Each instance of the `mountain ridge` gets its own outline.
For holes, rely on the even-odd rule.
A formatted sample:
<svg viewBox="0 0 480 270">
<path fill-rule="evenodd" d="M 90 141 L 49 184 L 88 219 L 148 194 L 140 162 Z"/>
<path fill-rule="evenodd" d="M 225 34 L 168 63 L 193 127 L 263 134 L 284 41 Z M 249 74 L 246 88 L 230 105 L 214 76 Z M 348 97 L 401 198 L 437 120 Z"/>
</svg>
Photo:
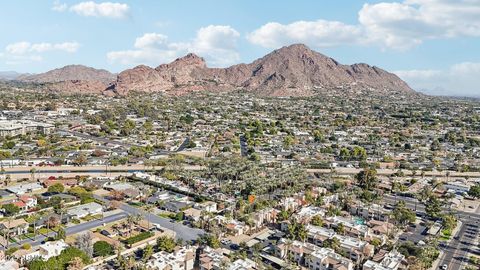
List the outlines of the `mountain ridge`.
<svg viewBox="0 0 480 270">
<path fill-rule="evenodd" d="M 384 94 L 392 92 L 409 93 L 417 93 L 403 81 L 399 77 L 380 68 L 362 63 L 347 65 L 341 64 L 334 59 L 312 50 L 303 44 L 292 44 L 278 49 L 248 64 L 239 64 L 224 68 L 209 68 L 202 57 L 190 53 L 171 62 L 153 67 L 141 65 L 123 71 L 115 76 L 107 71 L 84 67 L 79 69 L 78 73 L 65 75 L 61 71 L 70 70 L 72 66 L 56 69 L 34 77 L 34 82 L 53 83 L 49 86 L 51 90 L 97 93 L 108 95 L 126 95 L 130 92 L 159 92 L 169 95 L 182 95 L 193 92 L 201 91 L 226 92 L 240 89 L 260 95 L 271 96 L 310 96 L 322 91 L 347 88 L 362 89 L 374 91 Z M 58 80 L 54 80 L 45 74 L 57 76 Z M 19 80 L 32 81 L 31 76 Z"/>
</svg>

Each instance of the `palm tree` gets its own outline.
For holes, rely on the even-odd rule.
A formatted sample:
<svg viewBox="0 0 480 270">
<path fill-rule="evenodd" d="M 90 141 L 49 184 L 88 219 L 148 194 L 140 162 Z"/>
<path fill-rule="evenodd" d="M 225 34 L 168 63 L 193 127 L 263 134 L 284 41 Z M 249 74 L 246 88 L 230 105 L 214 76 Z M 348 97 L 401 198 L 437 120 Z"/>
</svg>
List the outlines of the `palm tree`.
<svg viewBox="0 0 480 270">
<path fill-rule="evenodd" d="M 4 182 L 5 186 L 9 186 L 8 185 L 11 181 L 11 175 L 9 174 L 8 173 L 5 177 Z"/>
<path fill-rule="evenodd" d="M 10 240 L 10 233 L 11 227 L 10 229 L 11 222 L 13 218 L 14 217 L 8 216 L 7 219 L 8 228 L 6 228 L 4 232 L 6 232 L 6 236 L 4 233 L 4 237 L 6 241 L 6 247 L 4 248 L 8 249 Z"/>
<path fill-rule="evenodd" d="M 30 219 L 31 218 L 33 222 L 34 236 L 34 240 L 35 240 L 37 233 L 37 221 L 39 220 L 40 216 L 39 214 L 35 213 L 34 213 L 30 215 Z"/>
<path fill-rule="evenodd" d="M 127 217 L 127 221 L 126 221 L 129 228 L 129 237 L 131 234 L 132 229 L 134 222 L 135 224 L 136 219 L 134 215 L 130 215 Z"/>
<path fill-rule="evenodd" d="M 145 212 L 148 214 L 150 214 L 155 207 L 153 206 L 155 205 L 150 205 L 152 204 L 148 205 L 145 208 Z M 148 223 L 148 228 L 150 231 L 150 220 L 147 214 L 145 217 Z"/>
<path fill-rule="evenodd" d="M 297 233 L 298 237 L 301 241 L 305 243 L 305 241 L 308 235 L 308 233 L 307 229 L 306 229 L 304 224 L 299 224 L 297 227 Z"/>
<path fill-rule="evenodd" d="M 0 171 L 2 180 L 4 180 L 5 168 L 4 170 L 3 164 L 2 162 Z"/>
<path fill-rule="evenodd" d="M 35 179 L 36 168 L 31 168 L 30 171 L 32 181 L 36 180 Z"/>
</svg>

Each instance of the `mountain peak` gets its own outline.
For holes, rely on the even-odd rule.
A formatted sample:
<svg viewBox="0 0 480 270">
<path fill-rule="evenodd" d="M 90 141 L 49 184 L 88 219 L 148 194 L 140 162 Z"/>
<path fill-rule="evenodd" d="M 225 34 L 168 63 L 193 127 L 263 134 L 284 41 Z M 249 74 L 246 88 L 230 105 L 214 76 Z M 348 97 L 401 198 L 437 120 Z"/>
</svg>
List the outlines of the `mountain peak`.
<svg viewBox="0 0 480 270">
<path fill-rule="evenodd" d="M 89 67 L 82 65 L 68 65 L 63 67 L 48 71 L 44 73 L 37 74 L 19 77 L 18 80 L 23 81 L 29 82 L 46 83 L 56 82 L 71 81 L 97 81 L 105 83 L 111 82 L 115 79 L 115 75 L 103 69 L 97 69 Z"/>
<path fill-rule="evenodd" d="M 200 57 L 197 55 L 193 53 L 189 53 L 185 56 L 180 58 L 178 58 L 171 63 L 171 65 L 176 65 L 187 66 L 194 65 L 192 66 L 206 67 L 206 63 L 204 59 L 205 58 Z"/>
</svg>

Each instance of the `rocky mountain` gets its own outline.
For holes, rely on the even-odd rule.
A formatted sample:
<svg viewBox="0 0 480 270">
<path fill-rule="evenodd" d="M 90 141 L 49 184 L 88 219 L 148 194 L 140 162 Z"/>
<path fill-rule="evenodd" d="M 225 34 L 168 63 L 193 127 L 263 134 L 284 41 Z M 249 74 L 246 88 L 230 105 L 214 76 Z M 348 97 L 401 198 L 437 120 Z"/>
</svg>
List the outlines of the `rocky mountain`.
<svg viewBox="0 0 480 270">
<path fill-rule="evenodd" d="M 31 75 L 23 76 L 18 77 L 17 80 L 28 82 L 50 83 L 54 82 L 71 81 L 97 81 L 107 83 L 111 82 L 115 79 L 115 75 L 105 70 L 101 69 L 97 69 L 81 65 L 69 65 L 64 67 L 52 70 L 44 73 Z"/>
<path fill-rule="evenodd" d="M 120 95 L 126 94 L 130 91 L 161 92 L 172 95 L 180 95 L 195 91 L 228 91 L 238 89 L 242 89 L 263 95 L 274 96 L 307 96 L 312 95 L 319 91 L 337 88 L 351 88 L 373 90 L 381 93 L 395 91 L 410 93 L 415 93 L 407 84 L 395 75 L 379 68 L 365 64 L 343 65 L 333 59 L 316 52 L 301 44 L 297 44 L 279 49 L 249 64 L 240 64 L 225 68 L 208 68 L 203 58 L 190 54 L 169 64 L 163 64 L 155 68 L 140 66 L 122 72 L 118 75 L 116 80 L 108 90 Z"/>
<path fill-rule="evenodd" d="M 47 84 L 48 89 L 57 91 L 66 92 L 97 93 L 101 93 L 104 89 L 108 87 L 111 82 L 115 80 L 116 75 L 102 69 L 97 69 L 81 65 L 69 65 L 64 67 L 52 70 L 44 73 L 31 75 L 25 75 L 17 77 L 16 80 L 24 82 Z"/>
<path fill-rule="evenodd" d="M 331 58 L 314 51 L 301 44 L 295 44 L 274 51 L 267 55 L 249 64 L 240 64 L 225 68 L 208 68 L 204 59 L 194 54 L 189 54 L 168 64 L 162 64 L 155 68 L 142 65 L 123 71 L 116 76 L 107 71 L 76 65 L 68 66 L 41 74 L 26 76 L 20 76 L 17 80 L 28 82 L 46 83 L 49 90 L 88 93 L 102 93 L 106 95 L 125 95 L 131 92 L 159 92 L 169 95 L 183 95 L 187 93 L 198 91 L 207 91 L 222 92 L 238 90 L 245 90 L 256 94 L 268 96 L 309 96 L 319 93 L 327 93 L 333 90 L 345 91 L 353 89 L 359 93 L 363 91 L 373 91 L 380 94 L 397 93 L 415 93 L 407 84 L 395 75 L 379 68 L 365 64 L 343 65 Z"/>
<path fill-rule="evenodd" d="M 4 80 L 6 81 L 10 80 L 14 80 L 19 77 L 23 75 L 25 75 L 14 71 L 0 71 L 0 80 Z"/>
</svg>

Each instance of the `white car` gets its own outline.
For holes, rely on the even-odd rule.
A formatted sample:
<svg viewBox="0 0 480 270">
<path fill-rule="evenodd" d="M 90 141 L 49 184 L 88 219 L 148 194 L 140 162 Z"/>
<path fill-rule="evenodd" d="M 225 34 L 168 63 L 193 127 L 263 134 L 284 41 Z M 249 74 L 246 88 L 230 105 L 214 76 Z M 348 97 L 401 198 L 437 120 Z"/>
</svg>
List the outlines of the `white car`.
<svg viewBox="0 0 480 270">
<path fill-rule="evenodd" d="M 448 267 L 447 264 L 445 264 L 440 267 L 442 270 L 447 270 Z"/>
</svg>

